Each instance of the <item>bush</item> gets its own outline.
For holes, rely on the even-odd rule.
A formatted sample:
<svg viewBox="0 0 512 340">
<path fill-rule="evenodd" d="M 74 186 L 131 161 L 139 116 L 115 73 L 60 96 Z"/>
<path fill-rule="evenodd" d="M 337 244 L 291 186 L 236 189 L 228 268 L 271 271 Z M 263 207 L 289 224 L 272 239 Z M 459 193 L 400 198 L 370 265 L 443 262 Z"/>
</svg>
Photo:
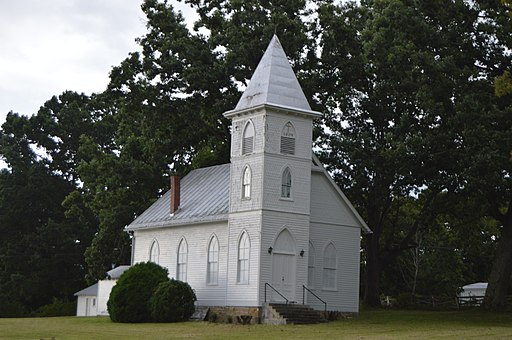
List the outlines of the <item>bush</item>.
<svg viewBox="0 0 512 340">
<path fill-rule="evenodd" d="M 169 280 L 167 270 L 157 264 L 150 262 L 136 264 L 123 273 L 114 287 L 111 292 L 107 305 L 108 310 L 111 320 L 115 322 L 130 322 L 130 323 L 150 321 L 150 313 L 149 302 L 151 297 L 159 284 Z"/>
<path fill-rule="evenodd" d="M 18 300 L 6 295 L 0 294 L 0 318 L 15 317 L 22 317 L 27 316 L 28 312 L 22 302 Z"/>
<path fill-rule="evenodd" d="M 37 315 L 41 317 L 69 316 L 76 315 L 76 301 L 70 301 L 67 299 L 60 299 L 54 298 L 52 303 L 43 306 L 38 309 Z"/>
<path fill-rule="evenodd" d="M 194 292 L 188 283 L 175 280 L 170 280 L 159 284 L 150 301 L 150 305 L 152 320 L 158 322 L 175 322 L 188 320 L 195 310 L 194 302 L 197 300 Z"/>
</svg>

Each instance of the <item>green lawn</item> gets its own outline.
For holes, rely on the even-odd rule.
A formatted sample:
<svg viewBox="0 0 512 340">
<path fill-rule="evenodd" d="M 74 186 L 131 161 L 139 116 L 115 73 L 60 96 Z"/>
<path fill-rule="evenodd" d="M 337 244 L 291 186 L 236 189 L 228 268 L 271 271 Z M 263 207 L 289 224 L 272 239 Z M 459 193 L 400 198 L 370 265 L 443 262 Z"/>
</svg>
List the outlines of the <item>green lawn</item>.
<svg viewBox="0 0 512 340">
<path fill-rule="evenodd" d="M 292 325 L 281 326 L 255 325 L 248 326 L 202 322 L 192 322 L 172 324 L 114 324 L 107 317 L 88 318 L 68 317 L 46 318 L 28 318 L 0 319 L 0 339 L 166 339 L 175 338 L 222 339 L 226 338 L 253 339 L 310 339 L 314 338 L 333 339 L 349 339 L 446 338 L 460 339 L 469 338 L 491 338 L 512 339 L 512 313 L 489 313 L 476 310 L 456 312 L 373 310 L 363 312 L 356 318 L 324 324 L 296 326 Z"/>
</svg>

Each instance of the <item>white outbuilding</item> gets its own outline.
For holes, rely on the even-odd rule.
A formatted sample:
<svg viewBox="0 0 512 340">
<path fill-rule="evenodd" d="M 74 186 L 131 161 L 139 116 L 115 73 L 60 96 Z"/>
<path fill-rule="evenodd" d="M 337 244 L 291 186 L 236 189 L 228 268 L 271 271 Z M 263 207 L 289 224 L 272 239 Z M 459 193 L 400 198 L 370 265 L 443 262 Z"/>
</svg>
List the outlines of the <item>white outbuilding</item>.
<svg viewBox="0 0 512 340">
<path fill-rule="evenodd" d="M 104 316 L 108 315 L 107 304 L 112 289 L 117 282 L 117 280 L 125 270 L 130 267 L 125 265 L 117 267 L 107 272 L 107 280 L 100 280 L 96 283 L 74 294 L 77 298 L 77 311 L 76 316 Z"/>
</svg>

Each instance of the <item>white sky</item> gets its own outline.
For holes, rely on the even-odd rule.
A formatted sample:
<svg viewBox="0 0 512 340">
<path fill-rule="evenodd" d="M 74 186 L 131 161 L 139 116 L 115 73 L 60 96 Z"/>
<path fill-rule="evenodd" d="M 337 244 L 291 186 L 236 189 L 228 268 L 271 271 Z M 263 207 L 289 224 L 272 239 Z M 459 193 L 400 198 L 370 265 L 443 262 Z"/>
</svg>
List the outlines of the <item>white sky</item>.
<svg viewBox="0 0 512 340">
<path fill-rule="evenodd" d="M 139 50 L 134 38 L 142 36 L 146 32 L 145 23 L 146 18 L 140 7 L 143 0 L 0 0 L 0 125 L 4 123 L 6 114 L 11 111 L 24 115 L 34 115 L 42 105 L 53 96 L 69 90 L 87 94 L 102 92 L 108 84 L 110 70 L 127 57 L 129 52 Z M 187 9 L 180 3 L 169 1 L 181 9 Z"/>
</svg>

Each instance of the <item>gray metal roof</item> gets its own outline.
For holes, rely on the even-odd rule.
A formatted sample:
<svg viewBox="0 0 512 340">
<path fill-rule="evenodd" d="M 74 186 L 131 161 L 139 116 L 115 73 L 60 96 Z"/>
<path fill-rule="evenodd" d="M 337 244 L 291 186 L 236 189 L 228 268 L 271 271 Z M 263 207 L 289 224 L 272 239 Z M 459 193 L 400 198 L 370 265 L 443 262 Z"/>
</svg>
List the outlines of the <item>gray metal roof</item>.
<svg viewBox="0 0 512 340">
<path fill-rule="evenodd" d="M 180 187 L 181 191 L 179 208 L 172 216 L 170 213 L 170 191 L 167 192 L 129 225 L 125 229 L 132 230 L 163 227 L 175 225 L 198 223 L 224 220 L 228 219 L 230 180 L 230 163 L 221 165 L 198 169 L 192 171 L 180 181 Z"/>
<path fill-rule="evenodd" d="M 320 115 L 320 113 L 312 111 L 285 53 L 278 38 L 274 35 L 256 69 L 248 85 L 234 110 L 228 112 L 234 112 L 266 104 L 280 107 L 289 108 L 305 111 L 314 115 Z"/>
<path fill-rule="evenodd" d="M 98 292 L 98 283 L 96 283 L 80 291 L 75 293 L 74 296 L 97 296 Z"/>
<path fill-rule="evenodd" d="M 122 265 L 107 271 L 107 275 L 112 279 L 118 279 L 121 275 L 125 271 L 131 267 L 128 265 Z"/>
</svg>

